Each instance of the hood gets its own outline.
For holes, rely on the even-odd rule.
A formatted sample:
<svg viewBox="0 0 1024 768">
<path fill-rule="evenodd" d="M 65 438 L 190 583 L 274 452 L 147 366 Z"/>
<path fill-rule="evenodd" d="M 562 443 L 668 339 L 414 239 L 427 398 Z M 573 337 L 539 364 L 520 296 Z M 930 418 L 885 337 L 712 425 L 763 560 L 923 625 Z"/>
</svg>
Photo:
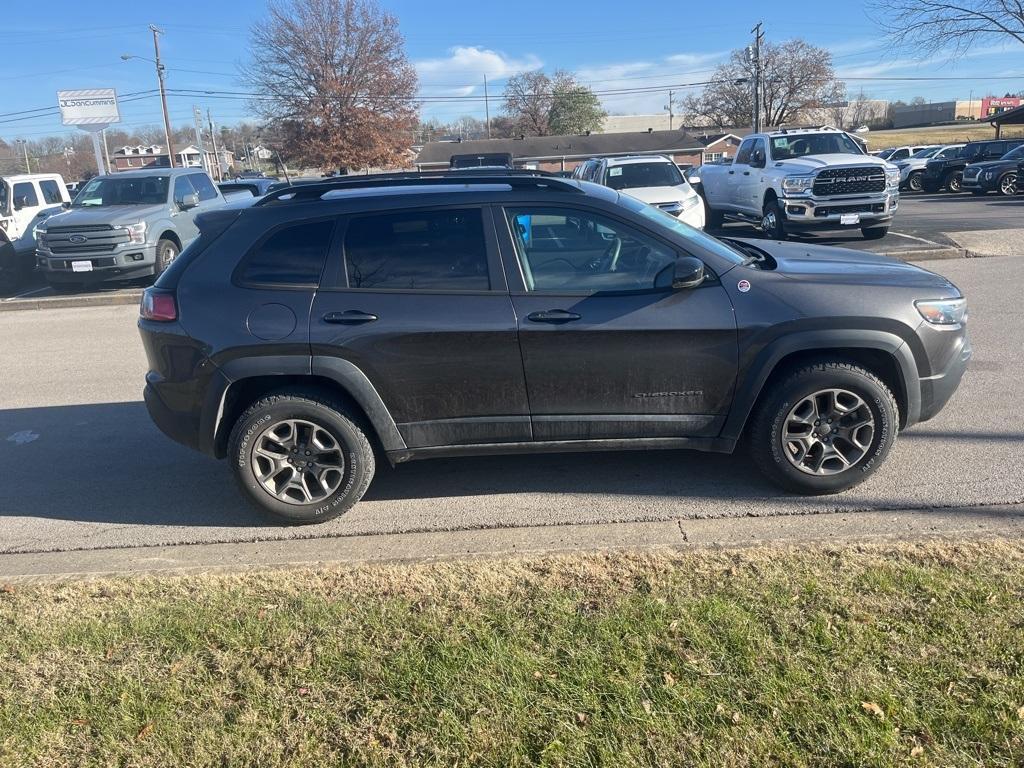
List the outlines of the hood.
<svg viewBox="0 0 1024 768">
<path fill-rule="evenodd" d="M 654 204 L 681 201 L 696 194 L 688 184 L 674 186 L 667 186 L 632 188 L 621 190 L 621 192 L 649 204 Z"/>
<path fill-rule="evenodd" d="M 885 256 L 853 249 L 785 242 L 767 242 L 763 240 L 751 240 L 750 244 L 771 254 L 777 263 L 775 273 L 801 281 L 894 286 L 937 290 L 952 295 L 960 295 L 958 289 L 946 278 L 916 266 Z"/>
<path fill-rule="evenodd" d="M 772 164 L 776 167 L 790 168 L 796 171 L 809 172 L 823 167 L 878 166 L 883 168 L 892 165 L 880 158 L 868 155 L 837 154 L 809 155 L 788 160 L 778 161 Z"/>
<path fill-rule="evenodd" d="M 47 226 L 76 226 L 102 224 L 119 225 L 127 225 L 136 223 L 143 220 L 169 214 L 169 205 L 118 205 L 74 208 L 50 217 L 47 221 Z"/>
<path fill-rule="evenodd" d="M 967 167 L 972 169 L 976 169 L 980 172 L 986 169 L 991 169 L 999 167 L 1016 167 L 1019 160 L 1015 158 L 1010 160 L 1001 160 L 1001 159 L 979 162 L 970 163 Z"/>
</svg>

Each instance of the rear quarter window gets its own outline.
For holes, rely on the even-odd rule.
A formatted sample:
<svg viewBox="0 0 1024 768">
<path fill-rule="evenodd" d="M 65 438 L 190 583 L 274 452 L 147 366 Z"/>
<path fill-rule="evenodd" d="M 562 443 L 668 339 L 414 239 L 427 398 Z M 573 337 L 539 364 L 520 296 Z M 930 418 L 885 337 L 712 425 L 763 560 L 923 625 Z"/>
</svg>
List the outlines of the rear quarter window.
<svg viewBox="0 0 1024 768">
<path fill-rule="evenodd" d="M 333 234 L 335 223 L 332 219 L 286 225 L 272 232 L 255 245 L 243 259 L 235 273 L 235 283 L 247 287 L 316 287 L 319 282 Z"/>
</svg>

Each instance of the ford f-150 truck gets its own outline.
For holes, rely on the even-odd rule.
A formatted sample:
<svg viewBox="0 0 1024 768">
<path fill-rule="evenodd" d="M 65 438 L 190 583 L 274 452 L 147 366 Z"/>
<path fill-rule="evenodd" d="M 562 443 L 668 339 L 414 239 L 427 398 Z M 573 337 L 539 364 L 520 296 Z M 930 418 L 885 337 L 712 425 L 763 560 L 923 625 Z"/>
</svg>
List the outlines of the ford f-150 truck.
<svg viewBox="0 0 1024 768">
<path fill-rule="evenodd" d="M 771 239 L 783 240 L 788 232 L 801 229 L 841 229 L 857 227 L 868 240 L 885 236 L 899 202 L 899 169 L 882 159 L 866 154 L 855 140 L 843 131 L 829 128 L 789 129 L 750 135 L 744 139 L 732 165 L 702 165 L 699 174 L 708 210 L 708 228 L 716 228 L 726 218 L 756 222 Z"/>
<path fill-rule="evenodd" d="M 38 268 L 55 289 L 75 289 L 89 283 L 123 280 L 161 274 L 181 251 L 199 234 L 194 219 L 199 213 L 224 206 L 226 200 L 205 172 L 197 168 L 160 168 L 125 172 L 95 177 L 79 192 L 69 210 L 50 217 L 36 228 Z"/>
</svg>

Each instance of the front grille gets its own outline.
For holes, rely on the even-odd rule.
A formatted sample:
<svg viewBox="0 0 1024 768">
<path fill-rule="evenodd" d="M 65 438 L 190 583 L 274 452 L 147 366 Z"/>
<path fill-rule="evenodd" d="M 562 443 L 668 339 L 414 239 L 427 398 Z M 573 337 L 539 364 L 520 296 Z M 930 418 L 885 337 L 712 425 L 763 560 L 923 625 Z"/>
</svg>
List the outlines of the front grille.
<svg viewBox="0 0 1024 768">
<path fill-rule="evenodd" d="M 963 176 L 964 180 L 976 178 L 981 174 L 981 168 L 971 168 L 969 167 L 964 170 Z"/>
<path fill-rule="evenodd" d="M 98 243 L 72 244 L 65 241 L 58 241 L 48 237 L 47 243 L 49 247 L 50 252 L 55 254 L 74 253 L 101 253 L 113 251 L 116 247 L 117 243 Z"/>
<path fill-rule="evenodd" d="M 824 169 L 817 174 L 813 188 L 813 194 L 818 195 L 855 194 L 861 193 L 880 192 L 885 190 L 886 182 L 884 169 L 877 167 L 862 167 L 838 168 Z"/>
<path fill-rule="evenodd" d="M 63 226 L 49 227 L 47 232 L 66 234 L 95 232 L 110 231 L 114 228 L 111 225 L 101 224 L 95 225 Z"/>
<path fill-rule="evenodd" d="M 814 217 L 825 217 L 831 215 L 836 215 L 850 213 L 884 213 L 885 207 L 884 203 L 875 203 L 871 204 L 860 204 L 833 206 L 822 206 L 814 208 Z"/>
</svg>

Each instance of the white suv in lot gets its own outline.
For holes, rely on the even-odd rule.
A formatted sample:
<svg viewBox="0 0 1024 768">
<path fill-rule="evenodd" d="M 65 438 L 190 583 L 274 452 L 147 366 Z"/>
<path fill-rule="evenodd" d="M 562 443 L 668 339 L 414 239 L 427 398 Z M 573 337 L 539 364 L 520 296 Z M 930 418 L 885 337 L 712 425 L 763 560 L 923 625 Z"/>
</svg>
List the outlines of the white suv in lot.
<svg viewBox="0 0 1024 768">
<path fill-rule="evenodd" d="M 676 216 L 680 220 L 698 229 L 704 229 L 705 213 L 701 197 L 689 184 L 676 164 L 667 157 L 659 155 L 639 155 L 586 160 L 573 171 L 573 178 L 597 183 L 622 192 Z"/>
</svg>

